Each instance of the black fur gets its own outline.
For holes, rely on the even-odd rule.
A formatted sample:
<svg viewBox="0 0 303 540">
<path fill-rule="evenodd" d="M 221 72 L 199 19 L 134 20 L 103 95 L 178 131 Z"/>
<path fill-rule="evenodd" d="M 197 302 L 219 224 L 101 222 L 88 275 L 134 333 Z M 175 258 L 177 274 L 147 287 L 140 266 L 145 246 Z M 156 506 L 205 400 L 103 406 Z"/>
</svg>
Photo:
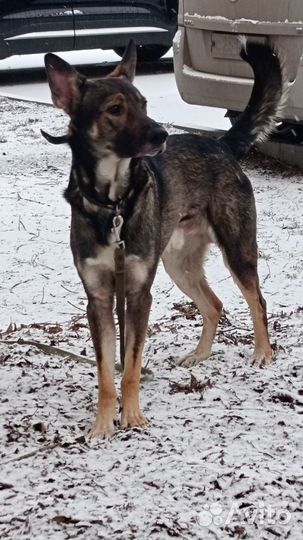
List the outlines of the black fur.
<svg viewBox="0 0 303 540">
<path fill-rule="evenodd" d="M 227 145 L 237 160 L 243 157 L 257 140 L 273 130 L 273 121 L 277 116 L 284 88 L 283 74 L 279 58 L 275 52 L 271 47 L 262 44 L 248 42 L 245 47 L 241 47 L 241 56 L 252 68 L 254 75 L 254 84 L 251 96 L 248 104 L 245 110 L 235 124 L 220 140 Z"/>
</svg>

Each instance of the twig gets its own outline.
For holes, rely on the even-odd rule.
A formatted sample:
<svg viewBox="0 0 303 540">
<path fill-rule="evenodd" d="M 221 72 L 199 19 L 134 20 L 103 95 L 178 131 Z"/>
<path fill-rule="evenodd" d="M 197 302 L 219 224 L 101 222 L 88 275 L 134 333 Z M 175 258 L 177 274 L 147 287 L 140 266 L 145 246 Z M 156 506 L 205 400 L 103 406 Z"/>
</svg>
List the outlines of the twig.
<svg viewBox="0 0 303 540">
<path fill-rule="evenodd" d="M 23 340 L 21 337 L 17 340 L 0 340 L 0 343 L 13 344 L 26 345 L 33 346 L 41 350 L 45 353 L 51 355 L 56 355 L 60 356 L 64 358 L 68 358 L 77 362 L 84 364 L 88 364 L 95 367 L 96 363 L 95 360 L 82 356 L 76 354 L 65 350 L 55 346 L 49 345 L 33 340 Z M 146 367 L 142 367 L 141 371 L 142 375 L 141 382 L 146 380 L 150 380 L 154 378 L 152 370 Z M 122 369 L 120 363 L 115 363 L 115 368 L 118 372 L 122 372 Z"/>
<path fill-rule="evenodd" d="M 43 285 L 42 293 L 42 297 L 40 303 L 40 304 L 44 304 L 45 303 L 44 300 L 45 287 Z"/>
<path fill-rule="evenodd" d="M 30 237 L 29 241 L 32 241 L 36 239 L 40 236 L 40 231 L 36 232 L 38 233 L 30 233 L 32 232 L 28 233 L 31 235 L 31 239 Z"/>
<path fill-rule="evenodd" d="M 227 280 L 231 279 L 231 276 L 226 276 L 228 277 L 223 278 L 218 281 L 218 283 L 221 283 Z"/>
<path fill-rule="evenodd" d="M 54 271 L 55 269 L 47 265 L 34 261 L 34 265 L 37 266 L 42 266 L 40 267 L 45 268 L 49 270 Z"/>
<path fill-rule="evenodd" d="M 20 224 L 23 229 L 24 230 L 26 231 L 26 228 L 22 220 L 21 221 L 21 217 L 19 215 L 18 224 L 18 228 L 19 232 L 21 230 L 20 228 Z"/>
<path fill-rule="evenodd" d="M 78 362 L 92 365 L 96 364 L 94 360 L 84 357 L 57 347 L 38 342 L 34 340 L 23 340 L 21 337 L 17 340 L 0 340 L 0 343 L 13 344 L 27 345 L 36 347 L 41 350 L 47 354 L 52 355 L 56 355 L 78 361 Z"/>
<path fill-rule="evenodd" d="M 1 463 L 1 465 L 4 465 L 8 463 L 22 460 L 33 456 L 41 452 L 45 452 L 46 451 L 51 450 L 59 445 L 59 443 L 58 442 L 55 442 L 48 444 L 37 449 L 18 456 L 10 459 Z"/>
<path fill-rule="evenodd" d="M 86 311 L 85 309 L 78 306 L 74 304 L 68 300 L 67 303 L 68 303 L 73 307 L 83 312 L 87 312 Z"/>
<path fill-rule="evenodd" d="M 75 291 L 73 291 L 70 289 L 69 289 L 62 284 L 61 283 L 61 287 L 68 292 L 75 294 Z"/>
<path fill-rule="evenodd" d="M 31 281 L 32 281 L 32 279 L 29 279 L 22 281 L 15 284 L 10 288 L 10 292 L 12 293 L 14 289 L 15 288 L 20 285 L 23 284 L 27 283 Z"/>
<path fill-rule="evenodd" d="M 270 267 L 267 260 L 265 258 L 265 262 L 267 266 L 268 272 L 264 279 L 263 278 L 262 286 L 263 286 L 268 278 L 272 276 L 271 275 Z"/>
<path fill-rule="evenodd" d="M 249 411 L 253 412 L 257 411 L 264 412 L 264 408 L 251 407 L 243 408 L 239 407 L 219 408 L 220 407 L 215 408 L 211 406 L 195 405 L 191 406 L 175 410 L 175 414 L 176 414 L 190 410 L 194 409 L 198 409 L 203 410 L 203 414 L 214 414 L 221 413 L 225 415 L 226 416 L 231 415 L 236 412 L 242 413 L 249 412 Z"/>
<path fill-rule="evenodd" d="M 262 454 L 268 457 L 269 457 L 274 460 L 275 459 L 273 455 L 260 449 L 257 447 L 256 447 L 254 443 L 250 441 L 247 441 L 257 452 Z"/>
<path fill-rule="evenodd" d="M 30 199 L 22 197 L 21 196 L 18 192 L 17 195 L 17 199 L 18 201 L 23 200 L 23 201 L 32 202 L 37 204 L 51 206 L 50 204 L 44 203 L 40 201 Z"/>
</svg>

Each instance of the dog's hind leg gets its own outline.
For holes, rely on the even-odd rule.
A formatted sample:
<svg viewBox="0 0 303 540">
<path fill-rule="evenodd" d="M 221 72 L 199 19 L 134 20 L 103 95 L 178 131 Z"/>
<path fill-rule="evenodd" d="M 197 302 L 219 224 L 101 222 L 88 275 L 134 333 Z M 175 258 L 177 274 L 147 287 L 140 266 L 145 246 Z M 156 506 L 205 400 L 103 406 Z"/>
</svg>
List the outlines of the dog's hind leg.
<svg viewBox="0 0 303 540">
<path fill-rule="evenodd" d="M 222 303 L 217 297 L 208 285 L 202 269 L 203 258 L 207 245 L 200 236 L 193 236 L 184 237 L 184 245 L 180 248 L 174 246 L 174 242 L 170 242 L 162 256 L 165 269 L 170 276 L 183 293 L 190 297 L 196 304 L 203 317 L 203 328 L 200 340 L 195 350 L 178 361 L 179 365 L 188 367 L 193 366 L 208 358 L 211 353 L 211 349 L 217 326 L 222 310 Z"/>
<path fill-rule="evenodd" d="M 147 421 L 140 409 L 139 398 L 139 390 L 142 360 L 142 356 L 152 298 L 148 287 L 141 287 L 135 292 L 133 291 L 127 295 L 126 332 L 126 342 L 125 365 L 124 372 L 121 384 L 122 394 L 121 428 L 144 426 Z"/>
<path fill-rule="evenodd" d="M 252 190 L 244 174 L 241 179 L 243 183 L 238 186 L 239 192 L 234 191 L 233 195 L 223 197 L 219 194 L 211 209 L 211 217 L 218 244 L 222 252 L 225 263 L 229 269 L 234 280 L 240 289 L 249 306 L 253 322 L 255 339 L 255 349 L 253 363 L 260 366 L 268 364 L 272 358 L 272 351 L 269 341 L 267 325 L 266 303 L 260 291 L 259 280 L 257 269 L 258 253 L 256 238 L 256 215 Z"/>
<path fill-rule="evenodd" d="M 272 351 L 269 340 L 266 307 L 266 302 L 262 295 L 259 284 L 259 279 L 257 271 L 257 263 L 252 263 L 245 255 L 238 253 L 236 265 L 233 254 L 229 253 L 225 248 L 223 255 L 227 267 L 228 267 L 235 282 L 241 291 L 249 307 L 253 322 L 255 341 L 255 349 L 253 357 L 253 364 L 260 367 L 268 365 L 272 359 Z"/>
</svg>

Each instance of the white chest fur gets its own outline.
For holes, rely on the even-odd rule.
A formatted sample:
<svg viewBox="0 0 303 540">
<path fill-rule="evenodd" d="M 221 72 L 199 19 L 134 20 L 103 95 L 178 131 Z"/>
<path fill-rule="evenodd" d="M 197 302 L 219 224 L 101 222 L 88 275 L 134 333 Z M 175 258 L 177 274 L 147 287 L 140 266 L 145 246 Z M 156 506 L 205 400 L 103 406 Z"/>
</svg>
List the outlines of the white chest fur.
<svg viewBox="0 0 303 540">
<path fill-rule="evenodd" d="M 116 201 L 124 190 L 128 182 L 128 173 L 130 161 L 130 158 L 119 158 L 115 153 L 111 153 L 101 159 L 97 165 L 96 172 L 96 183 L 95 187 L 97 191 L 102 191 L 103 187 L 109 185 L 109 191 L 108 196 L 112 201 Z"/>
<path fill-rule="evenodd" d="M 87 287 L 92 291 L 98 289 L 102 280 L 102 272 L 107 272 L 114 273 L 115 269 L 114 256 L 114 252 L 116 248 L 116 244 L 112 244 L 108 246 L 101 246 L 94 257 L 86 258 L 81 264 L 80 271 L 81 277 L 84 281 Z M 127 255 L 125 261 L 126 287 L 130 286 L 134 290 L 144 282 L 147 276 L 148 269 L 146 263 L 139 257 L 135 255 Z"/>
</svg>

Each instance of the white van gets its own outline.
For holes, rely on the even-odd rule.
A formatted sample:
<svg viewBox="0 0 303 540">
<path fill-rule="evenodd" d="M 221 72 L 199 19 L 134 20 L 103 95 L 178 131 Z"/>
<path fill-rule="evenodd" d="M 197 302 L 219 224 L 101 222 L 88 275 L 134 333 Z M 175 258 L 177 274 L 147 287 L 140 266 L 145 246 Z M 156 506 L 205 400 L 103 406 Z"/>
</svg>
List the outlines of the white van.
<svg viewBox="0 0 303 540">
<path fill-rule="evenodd" d="M 187 103 L 226 108 L 231 119 L 246 107 L 253 83 L 253 75 L 249 66 L 239 58 L 240 47 L 239 34 L 242 34 L 253 40 L 274 44 L 284 59 L 289 86 L 288 100 L 282 114 L 283 122 L 281 133 L 292 142 L 302 143 L 303 135 L 303 0 L 179 0 L 178 30 L 174 40 L 174 65 L 177 84 L 181 96 Z"/>
</svg>

